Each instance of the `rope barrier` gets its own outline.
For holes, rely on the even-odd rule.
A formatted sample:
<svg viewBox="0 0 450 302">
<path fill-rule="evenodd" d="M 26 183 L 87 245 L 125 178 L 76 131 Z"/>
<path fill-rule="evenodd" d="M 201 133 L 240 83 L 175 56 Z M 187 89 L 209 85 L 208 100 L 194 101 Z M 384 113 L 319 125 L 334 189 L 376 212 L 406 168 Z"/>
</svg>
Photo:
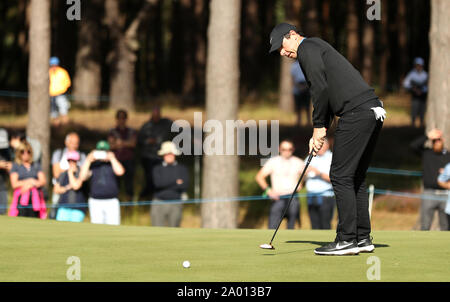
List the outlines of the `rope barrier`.
<svg viewBox="0 0 450 302">
<path fill-rule="evenodd" d="M 367 172 L 370 173 L 384 174 L 395 175 L 414 176 L 421 176 L 424 174 L 423 173 L 419 171 L 415 171 L 396 169 L 379 168 L 373 167 L 369 167 Z"/>
<path fill-rule="evenodd" d="M 198 204 L 212 202 L 232 202 L 253 201 L 270 200 L 270 197 L 257 195 L 253 196 L 248 196 L 228 197 L 208 199 L 197 198 L 182 200 L 182 199 L 158 201 L 154 200 L 150 201 L 142 201 L 120 202 L 120 206 L 142 206 L 151 205 L 174 204 Z M 415 199 L 421 199 L 443 201 L 447 201 L 449 193 L 444 191 L 439 195 L 420 194 L 379 189 L 374 189 L 374 193 L 378 195 L 393 196 L 403 197 Z M 78 203 L 76 204 L 66 204 L 62 205 L 54 204 L 45 205 L 48 209 L 53 208 L 67 207 L 74 208 L 88 208 L 88 203 Z M 318 196 L 323 193 L 299 193 L 294 196 L 297 197 Z M 30 208 L 33 206 L 31 205 L 22 208 Z M 0 208 L 7 208 L 6 206 L 0 206 Z"/>
</svg>

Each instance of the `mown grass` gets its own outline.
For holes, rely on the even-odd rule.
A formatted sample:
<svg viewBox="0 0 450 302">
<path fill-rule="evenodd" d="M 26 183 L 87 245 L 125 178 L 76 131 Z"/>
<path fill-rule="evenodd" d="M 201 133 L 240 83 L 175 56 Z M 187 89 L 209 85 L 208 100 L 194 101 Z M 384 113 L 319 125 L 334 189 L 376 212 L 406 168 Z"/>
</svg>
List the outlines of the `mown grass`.
<svg viewBox="0 0 450 302">
<path fill-rule="evenodd" d="M 257 247 L 270 239 L 274 230 L 232 230 L 92 225 L 87 223 L 70 223 L 24 218 L 0 217 L 0 249 L 2 253 L 0 260 L 0 281 L 43 281 L 68 281 L 66 273 L 73 264 L 66 262 L 69 257 L 76 256 L 80 261 L 80 277 L 82 282 L 103 281 L 151 281 L 167 282 L 226 281 L 299 282 L 303 281 L 360 282 L 369 281 L 374 264 L 369 257 L 375 256 L 379 267 L 379 281 L 403 282 L 408 281 L 450 281 L 450 236 L 447 232 L 377 231 L 373 233 L 375 248 L 374 254 L 361 254 L 357 256 L 337 257 L 315 256 L 313 249 L 334 239 L 334 231 L 280 230 L 274 242 L 275 250 L 262 250 Z M 181 266 L 184 260 L 190 261 L 191 266 L 188 270 Z"/>
</svg>

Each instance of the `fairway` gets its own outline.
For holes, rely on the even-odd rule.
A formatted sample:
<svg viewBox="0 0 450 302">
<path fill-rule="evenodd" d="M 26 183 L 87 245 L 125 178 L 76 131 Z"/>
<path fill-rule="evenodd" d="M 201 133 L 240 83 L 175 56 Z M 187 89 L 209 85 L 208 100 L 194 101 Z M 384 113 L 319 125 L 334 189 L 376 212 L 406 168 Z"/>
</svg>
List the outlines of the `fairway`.
<svg viewBox="0 0 450 302">
<path fill-rule="evenodd" d="M 374 253 L 355 256 L 315 256 L 312 249 L 334 239 L 335 231 L 280 230 L 274 241 L 275 250 L 262 250 L 257 246 L 270 240 L 274 230 L 223 230 L 94 225 L 87 223 L 68 223 L 51 220 L 44 221 L 36 219 L 1 216 L 0 221 L 0 281 L 68 281 L 66 273 L 70 266 L 66 261 L 71 256 L 79 257 L 81 264 L 81 281 L 167 281 L 171 282 L 222 281 L 304 282 L 315 281 L 368 281 L 367 272 L 375 263 L 366 263 L 370 256 L 378 256 L 380 267 L 380 281 L 450 281 L 450 232 L 389 231 L 375 231 L 373 235 L 376 248 Z M 182 264 L 187 259 L 191 264 L 191 268 L 183 268 Z"/>
</svg>

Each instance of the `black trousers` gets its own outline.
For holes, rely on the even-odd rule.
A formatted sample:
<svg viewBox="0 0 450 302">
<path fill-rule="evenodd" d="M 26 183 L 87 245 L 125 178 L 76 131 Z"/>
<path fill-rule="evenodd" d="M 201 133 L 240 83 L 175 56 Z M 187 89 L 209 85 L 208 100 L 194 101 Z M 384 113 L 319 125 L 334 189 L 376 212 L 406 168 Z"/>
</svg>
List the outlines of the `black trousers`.
<svg viewBox="0 0 450 302">
<path fill-rule="evenodd" d="M 424 124 L 424 119 L 426 107 L 426 97 L 425 99 L 416 97 L 413 96 L 411 102 L 411 122 L 412 126 L 414 126 L 416 118 L 419 117 L 420 121 L 420 125 L 423 126 Z"/>
<path fill-rule="evenodd" d="M 144 172 L 145 177 L 145 181 L 144 186 L 140 194 L 140 199 L 146 198 L 147 197 L 152 198 L 153 196 L 154 190 L 154 186 L 152 174 L 153 167 L 160 164 L 163 160 L 159 158 L 147 158 L 143 157 L 141 161 Z"/>
<path fill-rule="evenodd" d="M 313 195 L 307 197 L 308 201 L 308 211 L 310 219 L 312 229 L 331 229 L 331 223 L 333 216 L 335 205 L 335 200 L 333 196 L 321 196 Z"/>
<path fill-rule="evenodd" d="M 128 197 L 130 198 L 134 197 L 134 182 L 135 164 L 134 160 L 124 160 L 119 162 L 124 166 L 125 172 L 121 177 L 117 177 L 119 186 L 120 188 L 120 184 L 122 180 L 123 181 L 125 186 L 125 191 Z"/>
<path fill-rule="evenodd" d="M 339 120 L 335 133 L 335 138 L 332 162 L 330 172 L 330 178 L 335 194 L 338 213 L 337 239 L 347 241 L 364 239 L 370 237 L 371 227 L 368 206 L 368 195 L 365 180 L 367 170 L 382 126 L 382 121 L 376 119 L 371 107 L 381 106 L 380 100 L 374 100 L 365 103 L 352 110 L 345 113 Z"/>
<path fill-rule="evenodd" d="M 268 229 L 276 229 L 279 222 L 282 214 L 288 203 L 291 195 L 283 195 L 277 200 L 272 200 L 272 204 L 270 210 L 268 225 Z M 294 197 L 283 219 L 287 216 L 288 222 L 288 229 L 294 229 L 296 221 L 300 221 L 300 205 L 298 199 Z"/>
</svg>

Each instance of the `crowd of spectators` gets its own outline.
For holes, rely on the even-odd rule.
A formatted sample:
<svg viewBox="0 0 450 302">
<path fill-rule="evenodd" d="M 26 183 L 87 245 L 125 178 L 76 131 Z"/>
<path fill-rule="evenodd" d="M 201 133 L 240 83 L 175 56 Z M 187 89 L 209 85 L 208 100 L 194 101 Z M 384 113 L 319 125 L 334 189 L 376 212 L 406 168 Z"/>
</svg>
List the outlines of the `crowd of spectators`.
<svg viewBox="0 0 450 302">
<path fill-rule="evenodd" d="M 189 170 L 175 159 L 181 153 L 172 141 L 171 120 L 161 117 L 160 109 L 155 107 L 149 120 L 138 131 L 127 126 L 128 114 L 124 109 L 116 112 L 116 126 L 109 130 L 104 140 L 99 141 L 94 149 L 86 154 L 80 150 L 80 137 L 75 131 L 66 134 L 63 147 L 55 150 L 51 157 L 51 198 L 47 188 L 47 180 L 41 165 L 42 150 L 38 140 L 27 137 L 23 132 L 0 130 L 0 214 L 14 216 L 49 218 L 59 221 L 84 222 L 87 212 L 92 223 L 119 225 L 121 221 L 120 200 L 153 200 L 150 216 L 152 226 L 180 226 L 182 214 L 182 203 L 174 202 L 185 198 L 189 183 Z M 441 130 L 433 129 L 411 142 L 410 147 L 421 158 L 423 166 L 423 191 L 421 196 L 420 217 L 420 230 L 430 230 L 435 213 L 439 213 L 439 230 L 450 230 L 450 153 L 444 148 L 444 136 Z M 275 228 L 304 166 L 304 160 L 294 156 L 294 142 L 284 139 L 279 145 L 279 155 L 269 159 L 256 175 L 256 181 L 272 202 L 269 215 L 268 228 Z M 330 229 L 336 203 L 329 175 L 332 153 L 327 140 L 323 147 L 311 163 L 307 171 L 304 183 L 307 193 L 307 206 L 312 229 Z M 287 212 L 288 228 L 295 228 L 295 224 L 301 222 L 299 202 L 293 202 Z M 138 156 L 144 173 L 141 193 L 135 192 L 134 178 Z M 8 179 L 12 190 L 11 199 L 8 203 Z M 50 209 L 46 208 L 46 200 L 52 200 Z M 120 194 L 122 182 L 124 187 L 124 194 Z M 270 182 L 265 179 L 270 177 Z"/>
<path fill-rule="evenodd" d="M 135 199 L 134 180 L 136 157 L 139 152 L 145 177 L 139 197 L 171 202 L 185 196 L 189 182 L 189 173 L 185 166 L 177 162 L 175 157 L 181 153 L 171 141 L 171 120 L 161 117 L 160 107 L 154 107 L 149 121 L 138 131 L 127 126 L 128 113 L 124 110 L 118 110 L 116 114 L 116 127 L 112 128 L 103 140 L 98 141 L 95 148 L 86 154 L 80 150 L 80 137 L 75 131 L 65 135 L 64 146 L 53 151 L 51 158 L 51 198 L 47 188 L 47 180 L 41 165 L 41 147 L 38 140 L 28 138 L 24 133 L 0 129 L 0 215 L 34 217 L 43 219 L 50 218 L 58 221 L 83 222 L 88 212 L 91 223 L 118 225 L 121 223 L 120 206 L 120 187 L 123 182 L 125 189 L 125 200 L 130 201 Z M 174 204 L 151 206 L 152 225 L 180 226 L 182 205 Z M 12 189 L 12 201 L 8 203 L 8 178 Z M 46 200 L 52 200 L 50 209 L 46 208 Z"/>
</svg>

